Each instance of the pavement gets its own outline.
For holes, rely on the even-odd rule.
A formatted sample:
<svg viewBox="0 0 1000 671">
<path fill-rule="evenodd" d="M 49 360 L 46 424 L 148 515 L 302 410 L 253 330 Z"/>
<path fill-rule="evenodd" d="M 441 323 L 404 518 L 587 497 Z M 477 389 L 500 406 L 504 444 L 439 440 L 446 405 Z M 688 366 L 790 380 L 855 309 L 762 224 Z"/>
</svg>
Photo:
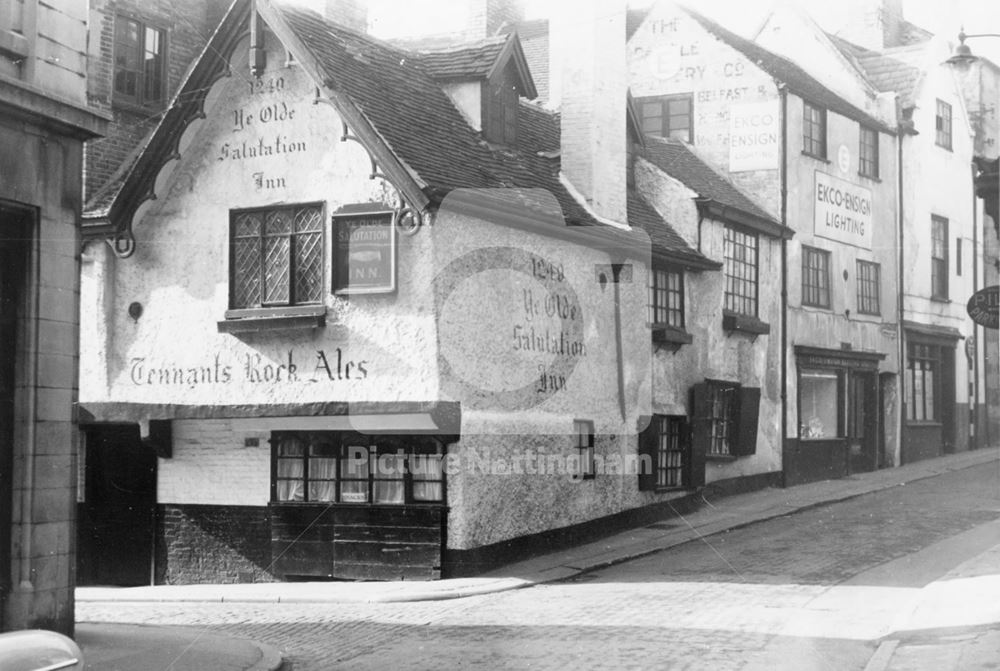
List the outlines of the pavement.
<svg viewBox="0 0 1000 671">
<path fill-rule="evenodd" d="M 77 602 L 382 603 L 441 600 L 501 592 L 561 580 L 654 553 L 710 535 L 967 468 L 1000 468 L 1000 449 L 990 448 L 941 457 L 880 471 L 782 489 L 770 489 L 711 500 L 705 499 L 697 510 L 678 516 L 682 524 L 654 525 L 625 531 L 590 543 L 534 557 L 477 577 L 434 581 L 272 583 L 221 585 L 169 585 L 134 587 L 81 587 L 76 589 Z M 920 596 L 901 611 L 864 671 L 905 671 L 928 668 L 945 669 L 995 668 L 971 663 L 980 658 L 992 661 L 1000 647 L 1000 537 L 996 546 L 966 561 L 920 590 Z M 108 671 L 135 671 L 152 668 L 185 671 L 209 669 L 272 671 L 281 668 L 282 658 L 275 648 L 253 641 L 213 636 L 191 628 L 81 623 L 77 627 L 77 639 L 90 669 Z M 927 667 L 927 654 L 941 662 Z"/>
</svg>

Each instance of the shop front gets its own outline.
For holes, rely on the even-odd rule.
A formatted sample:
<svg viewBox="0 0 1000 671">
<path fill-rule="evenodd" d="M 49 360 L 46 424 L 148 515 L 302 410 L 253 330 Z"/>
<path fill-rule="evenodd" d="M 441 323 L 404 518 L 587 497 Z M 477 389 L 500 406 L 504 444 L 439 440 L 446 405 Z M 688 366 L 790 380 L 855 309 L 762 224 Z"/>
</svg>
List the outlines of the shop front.
<svg viewBox="0 0 1000 671">
<path fill-rule="evenodd" d="M 883 354 L 797 346 L 795 350 L 798 388 L 798 440 L 786 447 L 785 460 L 786 486 L 819 480 L 840 478 L 854 473 L 872 471 L 879 467 L 883 427 L 885 422 L 882 399 L 887 378 L 879 375 L 879 362 L 885 358 Z"/>
<path fill-rule="evenodd" d="M 956 347 L 961 335 L 956 329 L 946 327 L 923 325 L 907 322 L 904 326 L 906 343 L 904 433 L 902 463 L 909 463 L 955 451 L 956 443 L 956 412 L 967 412 L 967 408 L 956 403 Z"/>
</svg>

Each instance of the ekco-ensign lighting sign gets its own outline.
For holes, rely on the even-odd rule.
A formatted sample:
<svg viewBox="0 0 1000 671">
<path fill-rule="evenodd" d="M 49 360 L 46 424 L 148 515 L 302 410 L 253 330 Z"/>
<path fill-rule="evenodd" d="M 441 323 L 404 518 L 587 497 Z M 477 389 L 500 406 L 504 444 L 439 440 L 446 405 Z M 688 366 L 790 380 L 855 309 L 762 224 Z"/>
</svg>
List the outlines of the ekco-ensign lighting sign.
<svg viewBox="0 0 1000 671">
<path fill-rule="evenodd" d="M 815 208 L 814 231 L 815 235 L 866 249 L 872 249 L 873 240 L 872 223 L 872 195 L 870 190 L 850 182 L 816 171 L 814 197 Z"/>
</svg>

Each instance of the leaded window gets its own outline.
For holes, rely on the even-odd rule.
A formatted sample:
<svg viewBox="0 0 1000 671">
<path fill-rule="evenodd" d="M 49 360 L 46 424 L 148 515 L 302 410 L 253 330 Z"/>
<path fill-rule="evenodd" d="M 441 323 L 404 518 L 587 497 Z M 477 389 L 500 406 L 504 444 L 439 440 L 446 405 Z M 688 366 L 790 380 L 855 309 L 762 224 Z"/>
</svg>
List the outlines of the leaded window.
<svg viewBox="0 0 1000 671">
<path fill-rule="evenodd" d="M 830 252 L 823 250 L 802 246 L 802 304 L 816 307 L 827 308 L 831 307 L 830 286 Z"/>
<path fill-rule="evenodd" d="M 231 215 L 231 308 L 236 309 L 261 308 L 319 303 L 323 297 L 323 222 L 321 205 L 314 204 L 250 210 L 234 211 Z"/>
<path fill-rule="evenodd" d="M 880 264 L 859 260 L 857 260 L 857 304 L 859 313 L 875 315 L 880 314 Z"/>
<path fill-rule="evenodd" d="M 649 320 L 652 325 L 667 325 L 679 328 L 683 328 L 685 324 L 684 315 L 684 299 L 683 273 L 679 271 L 662 269 L 653 269 L 650 275 L 649 298 Z"/>
<path fill-rule="evenodd" d="M 725 309 L 734 313 L 756 317 L 758 305 L 758 234 L 727 226 L 725 230 L 724 250 L 726 283 L 725 298 Z"/>
</svg>

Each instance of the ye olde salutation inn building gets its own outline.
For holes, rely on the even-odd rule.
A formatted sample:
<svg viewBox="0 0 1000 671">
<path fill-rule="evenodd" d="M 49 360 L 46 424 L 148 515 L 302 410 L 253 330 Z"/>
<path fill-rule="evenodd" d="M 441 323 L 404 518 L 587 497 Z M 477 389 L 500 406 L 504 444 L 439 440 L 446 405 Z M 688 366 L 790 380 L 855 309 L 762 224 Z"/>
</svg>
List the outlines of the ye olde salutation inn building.
<svg viewBox="0 0 1000 671">
<path fill-rule="evenodd" d="M 470 575 L 546 547 L 674 513 L 706 487 L 725 492 L 804 482 L 899 464 L 911 382 L 904 381 L 900 294 L 899 129 L 890 97 L 839 94 L 798 65 L 694 13 L 663 2 L 637 14 L 618 2 L 585 2 L 543 24 L 521 22 L 515 1 L 469 0 L 463 4 L 464 27 L 451 36 L 388 42 L 367 35 L 365 13 L 356 2 L 330 2 L 321 13 L 279 0 L 235 0 L 184 74 L 173 66 L 169 23 L 183 47 L 191 26 L 140 6 L 106 12 L 116 52 L 142 41 L 143 66 L 113 60 L 110 104 L 125 95 L 131 111 L 152 82 L 176 93 L 145 105 L 152 128 L 131 152 L 103 145 L 122 167 L 93 176 L 85 219 L 81 286 L 79 576 L 81 583 L 241 582 L 304 579 L 410 579 Z M 906 322 L 921 320 L 913 301 Z"/>
</svg>

